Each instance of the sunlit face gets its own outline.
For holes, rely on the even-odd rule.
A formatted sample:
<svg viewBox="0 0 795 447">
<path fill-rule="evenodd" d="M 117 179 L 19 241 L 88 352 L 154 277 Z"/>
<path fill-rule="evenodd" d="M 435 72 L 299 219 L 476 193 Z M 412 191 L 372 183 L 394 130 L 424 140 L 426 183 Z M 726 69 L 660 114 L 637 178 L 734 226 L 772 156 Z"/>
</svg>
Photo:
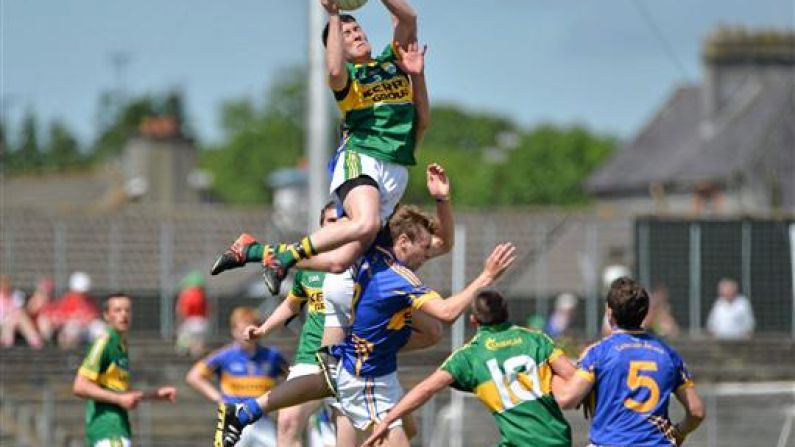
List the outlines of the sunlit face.
<svg viewBox="0 0 795 447">
<path fill-rule="evenodd" d="M 104 318 L 107 323 L 116 330 L 121 333 L 126 333 L 129 329 L 131 322 L 131 302 L 129 298 L 125 296 L 118 296 L 110 299 L 106 305 L 106 309 L 104 312 Z"/>
<path fill-rule="evenodd" d="M 371 58 L 372 48 L 365 33 L 357 22 L 347 22 L 342 24 L 342 28 L 343 48 L 346 59 L 351 62 L 367 62 Z"/>
<path fill-rule="evenodd" d="M 735 282 L 729 281 L 721 281 L 719 284 L 718 290 L 720 297 L 731 300 L 737 295 L 737 286 Z"/>
<path fill-rule="evenodd" d="M 416 270 L 420 268 L 428 258 L 431 249 L 432 237 L 428 231 L 421 231 L 413 242 L 407 235 L 403 234 L 400 235 L 394 245 L 395 254 L 400 262 L 412 270 Z"/>
</svg>

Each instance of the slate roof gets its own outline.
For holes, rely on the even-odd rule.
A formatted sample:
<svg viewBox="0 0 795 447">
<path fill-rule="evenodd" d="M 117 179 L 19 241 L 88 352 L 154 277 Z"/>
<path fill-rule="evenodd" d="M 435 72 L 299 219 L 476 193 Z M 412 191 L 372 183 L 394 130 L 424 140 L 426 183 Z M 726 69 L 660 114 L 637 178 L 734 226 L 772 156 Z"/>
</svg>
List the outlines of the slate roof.
<svg viewBox="0 0 795 447">
<path fill-rule="evenodd" d="M 775 164 L 785 191 L 785 202 L 791 207 L 795 205 L 791 192 L 795 173 L 793 166 L 793 135 L 795 131 L 795 112 L 793 101 L 795 90 L 795 77 L 784 75 L 746 82 L 738 89 L 729 105 L 715 119 L 709 119 L 705 109 L 703 86 L 680 86 L 644 128 L 588 179 L 585 187 L 596 196 L 629 195 L 646 192 L 650 183 L 659 181 L 669 189 L 685 188 L 704 181 L 722 184 L 745 173 L 763 158 L 780 160 Z"/>
</svg>

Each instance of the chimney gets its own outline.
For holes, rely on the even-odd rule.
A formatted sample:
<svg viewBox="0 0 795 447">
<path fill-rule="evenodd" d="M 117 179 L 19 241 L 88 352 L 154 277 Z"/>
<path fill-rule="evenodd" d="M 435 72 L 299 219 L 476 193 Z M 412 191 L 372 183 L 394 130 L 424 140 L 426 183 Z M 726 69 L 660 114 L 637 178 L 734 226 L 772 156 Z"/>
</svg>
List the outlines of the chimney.
<svg viewBox="0 0 795 447">
<path fill-rule="evenodd" d="M 138 134 L 127 141 L 122 158 L 126 193 L 129 198 L 145 203 L 167 205 L 183 203 L 195 203 L 200 200 L 196 188 L 190 186 L 190 178 L 196 167 L 196 150 L 191 140 L 182 135 L 179 123 L 176 118 L 169 116 L 153 116 L 144 119 L 138 129 Z"/>
<path fill-rule="evenodd" d="M 773 78 L 795 75 L 795 32 L 791 30 L 748 30 L 743 27 L 731 27 L 721 26 L 705 39 L 702 57 L 706 68 L 706 77 L 704 85 L 704 95 L 706 118 L 713 119 L 720 115 L 725 109 L 747 89 L 751 89 Z"/>
</svg>

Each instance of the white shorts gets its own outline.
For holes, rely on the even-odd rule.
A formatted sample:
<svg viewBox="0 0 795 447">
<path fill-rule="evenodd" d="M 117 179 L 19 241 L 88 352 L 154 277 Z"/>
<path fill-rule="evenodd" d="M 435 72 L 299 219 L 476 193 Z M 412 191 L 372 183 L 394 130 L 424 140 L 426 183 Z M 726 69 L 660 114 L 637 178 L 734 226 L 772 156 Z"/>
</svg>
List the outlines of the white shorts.
<svg viewBox="0 0 795 447">
<path fill-rule="evenodd" d="M 299 363 L 290 367 L 288 377 L 284 380 L 288 381 L 295 378 L 316 374 L 321 371 L 320 366 L 316 364 L 303 364 Z"/>
<path fill-rule="evenodd" d="M 340 404 L 342 412 L 349 418 L 356 429 L 364 432 L 373 424 L 379 423 L 398 402 L 403 395 L 403 390 L 399 382 L 396 372 L 378 377 L 358 377 L 349 373 L 340 362 L 337 377 L 337 398 Z M 398 419 L 388 426 L 392 428 L 402 425 L 402 420 Z"/>
<path fill-rule="evenodd" d="M 408 171 L 405 166 L 377 159 L 370 156 L 349 150 L 342 150 L 333 168 L 330 189 L 330 193 L 336 202 L 338 209 L 342 209 L 342 202 L 336 193 L 338 188 L 347 181 L 362 176 L 366 176 L 372 178 L 378 186 L 380 197 L 380 205 L 379 209 L 382 225 L 384 225 L 393 212 L 404 193 L 408 183 Z"/>
<path fill-rule="evenodd" d="M 92 447 L 131 447 L 131 442 L 129 438 L 121 437 L 122 438 L 104 439 L 96 442 Z"/>
<path fill-rule="evenodd" d="M 252 424 L 244 428 L 239 441 L 235 447 L 276 447 L 277 443 L 276 439 L 276 425 L 274 419 L 264 416 Z"/>
<path fill-rule="evenodd" d="M 326 274 L 324 280 L 322 288 L 325 308 L 325 327 L 346 328 L 350 326 L 350 316 L 354 291 L 353 269 L 348 269 L 344 273 L 338 274 Z"/>
</svg>

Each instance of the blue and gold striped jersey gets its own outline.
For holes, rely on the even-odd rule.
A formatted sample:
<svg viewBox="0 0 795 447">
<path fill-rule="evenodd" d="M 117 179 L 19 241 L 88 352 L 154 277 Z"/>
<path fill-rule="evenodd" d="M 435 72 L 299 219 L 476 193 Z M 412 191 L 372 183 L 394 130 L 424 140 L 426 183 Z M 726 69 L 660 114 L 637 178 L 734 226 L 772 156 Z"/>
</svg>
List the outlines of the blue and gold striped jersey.
<svg viewBox="0 0 795 447">
<path fill-rule="evenodd" d="M 275 386 L 277 378 L 287 372 L 288 364 L 284 357 L 276 350 L 257 345 L 254 354 L 249 354 L 236 342 L 220 349 L 209 355 L 200 362 L 204 367 L 206 377 L 218 377 L 221 393 L 225 403 L 239 403 L 247 398 L 260 396 Z"/>
<path fill-rule="evenodd" d="M 396 370 L 397 353 L 410 337 L 412 311 L 419 309 L 430 300 L 441 297 L 436 292 L 423 285 L 417 276 L 409 269 L 400 263 L 390 251 L 375 244 L 363 258 L 356 280 L 352 309 L 352 321 L 350 330 L 345 342 L 341 347 L 341 353 L 343 365 L 349 373 L 359 376 L 380 376 L 392 373 Z"/>
<path fill-rule="evenodd" d="M 668 419 L 669 396 L 680 388 L 694 385 L 690 375 L 681 357 L 674 350 L 658 339 L 642 331 L 617 331 L 587 349 L 581 361 L 577 374 L 594 383 L 596 406 L 589 440 L 596 445 L 625 446 L 669 446 L 673 444 L 659 428 L 660 421 Z"/>
</svg>

